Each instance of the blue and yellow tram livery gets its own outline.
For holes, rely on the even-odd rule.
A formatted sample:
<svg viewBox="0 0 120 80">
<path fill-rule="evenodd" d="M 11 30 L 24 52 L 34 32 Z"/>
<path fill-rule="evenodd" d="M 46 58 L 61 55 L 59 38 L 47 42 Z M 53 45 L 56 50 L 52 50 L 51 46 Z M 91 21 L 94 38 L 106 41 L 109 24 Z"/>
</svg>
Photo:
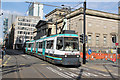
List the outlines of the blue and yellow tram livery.
<svg viewBox="0 0 120 80">
<path fill-rule="evenodd" d="M 78 35 L 76 34 L 59 34 L 55 35 L 47 37 L 42 38 L 37 40 L 29 41 L 26 42 L 26 46 L 25 50 L 27 54 L 30 54 L 38 56 L 43 59 L 47 61 L 51 62 L 55 64 L 70 65 L 80 65 L 79 56 L 80 58 L 79 49 L 79 44 Z"/>
</svg>

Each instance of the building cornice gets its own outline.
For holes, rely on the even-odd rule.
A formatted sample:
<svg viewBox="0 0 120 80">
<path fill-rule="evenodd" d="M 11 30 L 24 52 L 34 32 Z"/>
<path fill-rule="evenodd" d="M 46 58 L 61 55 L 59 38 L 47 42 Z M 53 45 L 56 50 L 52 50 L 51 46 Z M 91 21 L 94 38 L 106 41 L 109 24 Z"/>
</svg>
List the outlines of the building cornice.
<svg viewBox="0 0 120 80">
<path fill-rule="evenodd" d="M 44 16 L 47 17 L 57 11 L 65 12 L 65 10 L 59 9 L 57 8 L 55 9 L 49 13 Z"/>
<path fill-rule="evenodd" d="M 38 28 L 44 25 L 49 24 L 53 24 L 53 22 L 43 21 L 45 20 L 40 20 L 35 27 Z"/>
<path fill-rule="evenodd" d="M 95 10 L 90 9 L 86 9 L 86 15 L 89 15 L 103 18 L 116 20 L 120 20 L 120 18 L 118 16 L 120 15 L 111 13 Z M 76 9 L 76 10 L 71 12 L 71 13 L 66 15 L 67 20 L 68 19 L 74 17 L 78 15 L 83 14 L 83 8 L 78 8 L 80 9 Z M 46 15 L 46 17 L 50 15 L 58 10 L 59 10 L 61 9 L 56 9 Z M 62 22 L 63 18 L 61 20 L 60 18 L 57 22 L 59 23 Z"/>
</svg>

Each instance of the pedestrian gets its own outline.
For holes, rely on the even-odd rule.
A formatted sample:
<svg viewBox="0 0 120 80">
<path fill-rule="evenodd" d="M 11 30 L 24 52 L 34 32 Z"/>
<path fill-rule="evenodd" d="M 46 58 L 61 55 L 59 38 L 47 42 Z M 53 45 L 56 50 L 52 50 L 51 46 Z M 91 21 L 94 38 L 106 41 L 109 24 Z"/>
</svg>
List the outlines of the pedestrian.
<svg viewBox="0 0 120 80">
<path fill-rule="evenodd" d="M 5 52 L 5 48 L 3 46 L 2 48 L 2 61 L 4 58 Z"/>
</svg>

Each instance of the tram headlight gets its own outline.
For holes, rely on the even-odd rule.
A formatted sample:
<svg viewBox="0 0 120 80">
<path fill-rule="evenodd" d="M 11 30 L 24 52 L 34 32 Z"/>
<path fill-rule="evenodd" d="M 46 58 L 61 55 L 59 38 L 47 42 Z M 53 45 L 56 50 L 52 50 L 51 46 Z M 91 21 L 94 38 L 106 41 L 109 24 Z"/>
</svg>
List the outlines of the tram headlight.
<svg viewBox="0 0 120 80">
<path fill-rule="evenodd" d="M 76 56 L 79 57 L 79 55 Z"/>
<path fill-rule="evenodd" d="M 67 57 L 67 55 L 64 56 Z"/>
</svg>

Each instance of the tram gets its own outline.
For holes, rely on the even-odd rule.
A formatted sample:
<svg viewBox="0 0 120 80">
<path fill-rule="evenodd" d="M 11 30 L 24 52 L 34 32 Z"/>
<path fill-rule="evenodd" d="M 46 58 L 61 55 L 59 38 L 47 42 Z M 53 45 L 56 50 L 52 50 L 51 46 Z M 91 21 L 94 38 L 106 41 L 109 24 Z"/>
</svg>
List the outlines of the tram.
<svg viewBox="0 0 120 80">
<path fill-rule="evenodd" d="M 79 61 L 80 56 L 79 51 L 79 44 L 78 35 L 76 34 L 56 34 L 58 35 L 54 35 L 47 37 L 42 38 L 37 40 L 29 41 L 26 42 L 25 51 L 26 54 L 30 54 L 38 56 L 41 58 L 54 64 L 70 65 L 80 65 L 80 59 Z"/>
</svg>

